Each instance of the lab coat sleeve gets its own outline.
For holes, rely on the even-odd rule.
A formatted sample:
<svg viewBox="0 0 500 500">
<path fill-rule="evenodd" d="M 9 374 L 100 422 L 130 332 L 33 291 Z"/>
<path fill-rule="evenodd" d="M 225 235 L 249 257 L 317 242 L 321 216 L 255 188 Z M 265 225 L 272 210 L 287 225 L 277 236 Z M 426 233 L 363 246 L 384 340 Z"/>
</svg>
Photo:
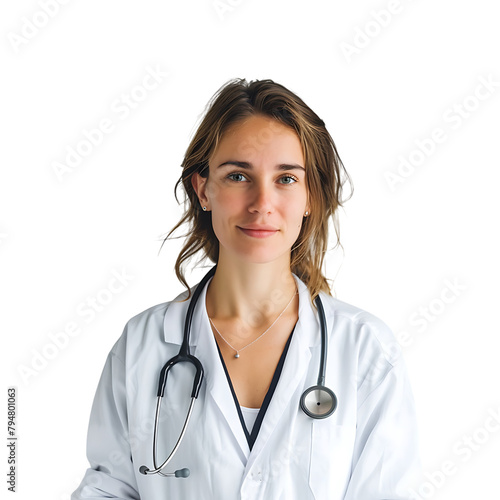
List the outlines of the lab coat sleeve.
<svg viewBox="0 0 500 500">
<path fill-rule="evenodd" d="M 387 371 L 381 381 L 377 381 L 374 388 L 358 402 L 357 426 L 352 466 L 352 472 L 344 500 L 408 500 L 414 498 L 414 490 L 418 488 L 421 477 L 421 466 L 418 449 L 418 439 L 416 417 L 413 396 L 409 382 L 406 365 L 402 357 L 398 356 L 397 360 Z"/>
<path fill-rule="evenodd" d="M 131 457 L 131 450 L 128 437 L 128 424 L 126 400 L 126 385 L 125 364 L 113 350 L 108 355 L 97 389 L 92 407 L 88 431 L 87 444 L 87 457 L 91 466 L 87 471 L 79 487 L 71 496 L 71 500 L 80 500 L 108 498 L 135 500 L 140 498 L 135 478 Z"/>
</svg>

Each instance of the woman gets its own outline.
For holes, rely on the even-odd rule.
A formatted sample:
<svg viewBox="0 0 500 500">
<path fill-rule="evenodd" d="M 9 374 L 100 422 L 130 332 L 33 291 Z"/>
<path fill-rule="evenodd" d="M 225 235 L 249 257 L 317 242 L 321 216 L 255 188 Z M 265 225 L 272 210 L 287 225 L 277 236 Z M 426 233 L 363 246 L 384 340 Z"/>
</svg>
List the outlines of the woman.
<svg viewBox="0 0 500 500">
<path fill-rule="evenodd" d="M 187 212 L 167 237 L 183 223 L 189 223 L 190 235 L 175 264 L 176 274 L 187 290 L 172 301 L 154 306 L 131 319 L 109 355 L 96 394 L 89 425 L 88 456 L 91 466 L 72 498 L 173 499 L 365 500 L 410 498 L 419 469 L 414 405 L 405 365 L 392 332 L 381 320 L 369 313 L 332 297 L 321 268 L 328 243 L 329 218 L 334 221 L 347 175 L 323 121 L 297 96 L 272 80 L 254 81 L 239 79 L 228 82 L 214 96 L 184 158 L 181 180 L 187 196 Z M 158 413 L 157 455 L 152 455 L 158 376 L 166 361 L 176 356 L 182 344 L 186 313 L 194 298 L 183 275 L 182 264 L 199 251 L 217 266 L 195 288 L 197 296 L 192 316 L 189 347 L 205 371 L 184 436 L 167 466 L 158 470 L 176 444 L 186 419 L 195 370 L 191 364 L 181 362 L 169 368 L 163 405 Z M 321 322 L 317 296 L 325 311 L 327 344 L 326 384 L 335 392 L 303 409 L 302 393 L 317 384 L 322 354 Z"/>
</svg>

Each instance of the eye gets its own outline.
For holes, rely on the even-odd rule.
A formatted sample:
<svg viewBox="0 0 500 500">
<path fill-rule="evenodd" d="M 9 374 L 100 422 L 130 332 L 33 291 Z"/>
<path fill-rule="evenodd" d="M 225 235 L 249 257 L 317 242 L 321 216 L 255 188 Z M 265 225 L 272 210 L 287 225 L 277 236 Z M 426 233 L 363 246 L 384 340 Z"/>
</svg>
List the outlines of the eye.
<svg viewBox="0 0 500 500">
<path fill-rule="evenodd" d="M 283 184 L 292 184 L 298 181 L 298 180 L 295 176 L 287 174 L 281 177 L 280 176 L 280 180 L 285 179 L 290 179 L 294 182 L 286 182 Z"/>
<path fill-rule="evenodd" d="M 229 174 L 225 177 L 235 182 L 239 182 L 239 181 L 232 178 L 232 176 L 240 176 L 244 178 L 244 175 L 242 173 L 238 172 L 234 172 Z"/>
</svg>

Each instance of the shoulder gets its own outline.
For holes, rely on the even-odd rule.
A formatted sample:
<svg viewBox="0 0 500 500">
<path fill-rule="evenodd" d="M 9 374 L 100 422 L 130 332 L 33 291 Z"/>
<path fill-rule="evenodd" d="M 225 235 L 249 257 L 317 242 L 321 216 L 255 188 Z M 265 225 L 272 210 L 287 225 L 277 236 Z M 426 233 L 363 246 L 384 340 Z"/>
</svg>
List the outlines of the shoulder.
<svg viewBox="0 0 500 500">
<path fill-rule="evenodd" d="M 328 323 L 332 325 L 332 329 L 338 334 L 342 333 L 347 336 L 349 341 L 357 346 L 360 352 L 365 351 L 369 348 L 373 353 L 384 358 L 388 364 L 393 365 L 397 363 L 401 356 L 401 348 L 391 328 L 381 318 L 374 314 L 352 304 L 345 302 L 325 293 L 321 293 L 321 298 L 323 302 Z"/>
<path fill-rule="evenodd" d="M 172 300 L 160 303 L 152 306 L 132 316 L 126 323 L 122 333 L 111 350 L 111 354 L 117 356 L 124 361 L 127 357 L 127 353 L 148 349 L 159 343 L 164 343 L 164 330 L 165 316 L 170 308 L 187 306 L 190 301 L 180 302 L 188 296 L 187 290 Z"/>
<path fill-rule="evenodd" d="M 351 376 L 351 382 L 354 382 L 358 392 L 357 399 L 360 403 L 366 399 L 392 373 L 395 381 L 404 385 L 406 381 L 406 370 L 401 347 L 398 342 L 391 328 L 380 318 L 374 314 L 361 308 L 345 302 L 323 293 L 321 297 L 324 304 L 326 318 L 329 329 L 329 350 L 340 354 L 337 360 Z"/>
</svg>

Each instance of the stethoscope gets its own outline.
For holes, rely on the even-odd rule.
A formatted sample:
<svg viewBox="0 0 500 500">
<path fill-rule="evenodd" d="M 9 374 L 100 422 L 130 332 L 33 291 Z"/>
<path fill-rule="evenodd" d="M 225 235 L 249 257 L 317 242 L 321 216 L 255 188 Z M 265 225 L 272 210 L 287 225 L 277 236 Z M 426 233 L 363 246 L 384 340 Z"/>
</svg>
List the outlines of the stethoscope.
<svg viewBox="0 0 500 500">
<path fill-rule="evenodd" d="M 188 477 L 190 473 L 189 469 L 185 468 L 169 473 L 161 472 L 169 463 L 178 449 L 186 432 L 203 379 L 203 367 L 200 361 L 194 356 L 190 354 L 189 345 L 189 338 L 192 319 L 195 306 L 201 292 L 210 278 L 214 276 L 217 266 L 214 266 L 205 276 L 196 288 L 186 314 L 183 341 L 178 354 L 169 360 L 163 367 L 160 373 L 157 395 L 153 441 L 153 470 L 144 465 L 139 468 L 140 473 L 145 475 L 159 474 L 165 477 Z M 186 418 L 179 437 L 171 453 L 162 464 L 158 467 L 157 459 L 158 425 L 161 403 L 163 397 L 169 370 L 179 362 L 188 362 L 194 365 L 196 371 L 195 373 L 191 395 L 191 399 Z M 324 385 L 327 356 L 327 334 L 325 314 L 319 294 L 315 300 L 319 314 L 321 333 L 321 357 L 317 384 L 305 390 L 300 399 L 300 407 L 310 418 L 319 419 L 329 417 L 335 410 L 337 406 L 337 398 L 333 391 Z"/>
</svg>

